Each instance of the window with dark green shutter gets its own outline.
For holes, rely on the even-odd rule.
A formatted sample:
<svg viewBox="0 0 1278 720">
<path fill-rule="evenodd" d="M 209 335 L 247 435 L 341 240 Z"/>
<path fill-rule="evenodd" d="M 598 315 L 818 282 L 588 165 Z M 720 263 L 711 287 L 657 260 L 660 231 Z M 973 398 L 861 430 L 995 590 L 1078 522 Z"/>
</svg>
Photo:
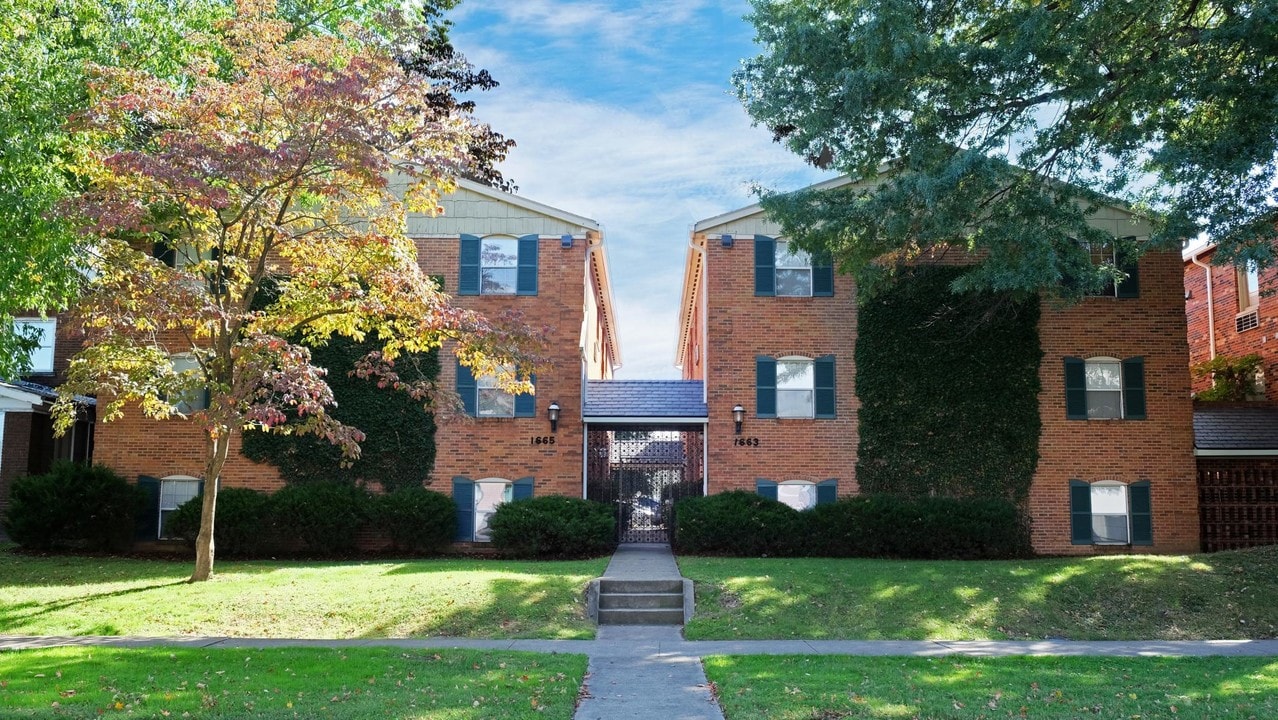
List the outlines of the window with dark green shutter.
<svg viewBox="0 0 1278 720">
<path fill-rule="evenodd" d="M 1091 545 L 1093 541 L 1091 507 L 1091 493 L 1089 484 L 1078 480 L 1070 480 L 1071 544 Z"/>
<path fill-rule="evenodd" d="M 475 502 L 474 483 L 470 478 L 463 476 L 455 476 L 452 481 L 453 487 L 453 497 L 456 509 L 457 529 L 455 540 L 460 541 L 472 541 L 474 536 L 474 524 Z"/>
<path fill-rule="evenodd" d="M 1128 489 L 1129 495 L 1132 545 L 1153 545 L 1152 516 L 1152 505 L 1149 481 L 1133 482 Z"/>
<path fill-rule="evenodd" d="M 819 505 L 833 503 L 837 501 L 837 489 L 838 483 L 837 479 L 827 479 L 816 484 L 816 504 Z"/>
<path fill-rule="evenodd" d="M 144 497 L 144 501 L 136 517 L 135 528 L 135 538 L 139 540 L 155 540 L 159 535 L 160 499 L 160 479 L 145 475 L 139 476 L 137 485 Z"/>
<path fill-rule="evenodd" d="M 762 235 L 756 235 L 754 242 L 755 296 L 773 296 L 775 292 L 775 239 Z"/>
<path fill-rule="evenodd" d="M 531 393 L 522 393 L 514 396 L 514 417 L 535 417 L 536 413 L 535 406 L 535 395 Z M 532 375 L 530 378 L 531 383 L 536 386 L 536 376 Z"/>
<path fill-rule="evenodd" d="M 776 418 L 776 361 L 773 357 L 759 356 L 756 359 L 756 413 L 758 418 Z"/>
<path fill-rule="evenodd" d="M 814 416 L 819 419 L 832 419 L 836 417 L 835 368 L 835 359 L 833 355 L 827 355 L 814 359 Z"/>
<path fill-rule="evenodd" d="M 756 480 L 756 493 L 762 497 L 773 500 L 777 500 L 778 494 L 778 482 L 760 478 Z"/>
<path fill-rule="evenodd" d="M 1117 419 L 1146 420 L 1146 395 L 1143 358 L 1138 357 L 1122 360 L 1106 357 L 1096 357 L 1085 359 L 1066 357 L 1064 361 L 1064 382 L 1067 419 L 1096 420 Z"/>
<path fill-rule="evenodd" d="M 828 297 L 834 295 L 834 271 L 832 262 L 828 254 L 823 254 L 813 258 L 812 275 L 812 296 L 817 297 Z"/>
<path fill-rule="evenodd" d="M 512 496 L 512 500 L 531 499 L 534 495 L 534 477 L 525 477 L 517 480 L 513 483 Z"/>
<path fill-rule="evenodd" d="M 1070 480 L 1071 543 L 1077 545 L 1153 545 L 1150 482 L 1142 481 L 1128 484 L 1112 481 L 1089 483 L 1078 480 Z"/>
<path fill-rule="evenodd" d="M 464 412 L 468 415 L 475 417 L 506 418 L 515 417 L 534 417 L 536 413 L 534 393 L 512 394 L 498 386 L 496 378 L 491 376 L 476 377 L 471 370 L 458 361 L 457 366 L 455 389 L 462 402 Z M 533 374 L 529 379 L 535 388 L 537 380 Z"/>
<path fill-rule="evenodd" d="M 520 237 L 518 243 L 516 294 L 528 296 L 538 294 L 538 258 L 539 236 L 533 234 Z"/>
<path fill-rule="evenodd" d="M 1139 259 L 1130 257 L 1121 252 L 1116 255 L 1117 265 L 1121 271 L 1126 274 L 1126 278 L 1118 283 L 1116 289 L 1116 297 L 1121 298 L 1138 298 L 1140 294 L 1139 273 Z M 1135 237 L 1127 237 L 1122 239 L 1127 242 L 1133 242 Z"/>
<path fill-rule="evenodd" d="M 458 295 L 480 295 L 481 251 L 481 240 L 477 235 L 461 234 L 460 239 L 459 259 L 460 257 Z"/>
<path fill-rule="evenodd" d="M 460 397 L 465 413 L 470 416 L 478 416 L 477 397 L 477 382 L 470 369 L 458 362 L 457 367 L 455 387 L 456 393 Z"/>
</svg>

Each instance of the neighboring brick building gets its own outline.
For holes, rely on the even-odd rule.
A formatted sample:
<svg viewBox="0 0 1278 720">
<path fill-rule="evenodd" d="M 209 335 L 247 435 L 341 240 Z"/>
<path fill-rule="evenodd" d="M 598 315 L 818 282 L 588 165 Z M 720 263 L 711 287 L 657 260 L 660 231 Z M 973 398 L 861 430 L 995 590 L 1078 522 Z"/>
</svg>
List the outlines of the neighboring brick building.
<svg viewBox="0 0 1278 720">
<path fill-rule="evenodd" d="M 7 508 L 11 485 L 16 477 L 47 472 L 54 461 L 61 460 L 88 462 L 93 458 L 95 422 L 95 401 L 84 397 L 80 403 L 80 418 L 69 432 L 60 438 L 54 437 L 49 410 L 56 397 L 55 389 L 60 383 L 70 357 L 81 346 L 76 337 L 68 329 L 64 317 L 59 315 L 43 318 L 32 315 L 17 318 L 15 323 L 39 329 L 41 336 L 40 345 L 31 355 L 31 373 L 22 379 L 6 382 L 0 381 L 0 517 Z"/>
<path fill-rule="evenodd" d="M 709 415 L 707 492 L 752 488 L 800 507 L 857 492 L 858 402 L 855 392 L 856 292 L 853 280 L 788 252 L 779 229 L 756 205 L 698 222 L 687 254 L 677 358 L 685 379 L 703 380 Z M 1199 537 L 1192 429 L 1179 260 L 1173 253 L 1151 253 L 1143 257 L 1131 280 L 1108 296 L 1092 297 L 1063 310 L 1044 303 L 1039 329 L 1042 346 L 1039 461 L 1028 498 L 1035 550 L 1044 554 L 1074 554 L 1113 551 L 1185 552 L 1198 550 Z M 1148 235 L 1149 227 L 1120 208 L 1101 208 L 1092 222 L 1117 236 Z M 744 408 L 744 433 L 734 434 L 733 409 Z M 1086 377 L 1113 382 L 1088 388 Z M 848 181 L 840 178 L 816 187 L 835 187 Z"/>
<path fill-rule="evenodd" d="M 485 517 L 499 501 L 534 493 L 582 496 L 584 380 L 610 378 L 620 360 L 601 228 L 594 221 L 462 179 L 458 191 L 442 199 L 442 216 L 409 215 L 408 232 L 415 240 L 423 272 L 442 278 L 444 289 L 459 306 L 488 314 L 514 308 L 530 326 L 548 329 L 550 344 L 549 361 L 535 378 L 536 394 L 512 397 L 460 368 L 445 347 L 441 355 L 440 385 L 457 389 L 469 418 L 439 424 L 435 467 L 422 467 L 422 478 L 430 488 L 454 495 L 458 502 L 459 540 L 485 539 Z M 198 491 L 205 449 L 203 433 L 192 423 L 179 420 L 152 421 L 131 410 L 123 418 L 99 427 L 97 460 L 132 478 L 142 477 L 157 490 L 148 531 L 159 535 L 162 515 Z M 275 467 L 252 462 L 240 455 L 239 436 L 234 437 L 222 478 L 223 486 L 275 490 L 283 484 Z M 560 407 L 558 424 L 552 432 L 548 414 L 552 401 Z"/>
<path fill-rule="evenodd" d="M 1263 362 L 1258 383 L 1263 386 L 1265 399 L 1278 402 L 1278 360 L 1278 294 L 1268 293 L 1278 286 L 1278 266 L 1263 271 L 1226 265 L 1214 265 L 1215 246 L 1196 245 L 1183 251 L 1183 283 L 1188 330 L 1189 360 L 1191 366 L 1222 356 L 1235 358 L 1254 353 L 1261 355 Z M 1206 376 L 1192 378 L 1194 393 L 1211 388 L 1211 378 Z"/>
</svg>

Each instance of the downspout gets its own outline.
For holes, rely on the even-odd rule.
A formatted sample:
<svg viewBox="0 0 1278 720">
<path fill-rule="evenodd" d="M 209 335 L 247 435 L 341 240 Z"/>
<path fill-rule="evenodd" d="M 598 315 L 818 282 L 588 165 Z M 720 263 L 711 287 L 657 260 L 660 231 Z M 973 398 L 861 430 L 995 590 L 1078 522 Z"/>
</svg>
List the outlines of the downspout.
<svg viewBox="0 0 1278 720">
<path fill-rule="evenodd" d="M 705 247 L 697 247 L 694 233 L 687 246 L 700 256 L 700 277 L 698 281 L 698 290 L 701 297 L 701 323 L 699 345 L 701 349 L 700 357 L 703 368 L 709 367 L 706 361 L 708 350 L 708 288 L 704 285 L 707 281 L 707 264 L 708 256 Z M 708 371 L 703 376 L 703 403 L 708 403 Z"/>
<path fill-rule="evenodd" d="M 1196 253 L 1190 259 L 1192 263 L 1204 269 L 1206 281 L 1206 296 L 1208 319 L 1209 341 L 1209 360 L 1214 360 L 1216 357 L 1216 344 L 1213 295 L 1213 283 L 1211 266 L 1200 261 Z"/>
</svg>

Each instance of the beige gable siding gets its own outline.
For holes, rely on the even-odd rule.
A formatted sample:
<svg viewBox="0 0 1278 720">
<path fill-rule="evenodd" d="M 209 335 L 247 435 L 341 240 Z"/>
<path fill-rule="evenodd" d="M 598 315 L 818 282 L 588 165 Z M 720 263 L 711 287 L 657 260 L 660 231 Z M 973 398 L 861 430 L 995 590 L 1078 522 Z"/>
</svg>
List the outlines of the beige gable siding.
<svg viewBox="0 0 1278 720">
<path fill-rule="evenodd" d="M 460 186 L 457 191 L 441 199 L 444 213 L 436 217 L 418 213 L 409 213 L 407 219 L 407 231 L 410 236 L 446 237 L 463 234 L 484 235 L 499 233 L 514 235 L 536 234 L 543 236 L 554 236 L 566 234 L 581 236 L 592 228 L 564 220 L 507 202 L 500 201 Z"/>
<path fill-rule="evenodd" d="M 759 234 L 775 237 L 781 233 L 780 225 L 771 220 L 761 212 L 699 230 L 709 238 L 713 239 L 720 235 L 729 234 L 736 236 L 751 236 Z"/>
</svg>

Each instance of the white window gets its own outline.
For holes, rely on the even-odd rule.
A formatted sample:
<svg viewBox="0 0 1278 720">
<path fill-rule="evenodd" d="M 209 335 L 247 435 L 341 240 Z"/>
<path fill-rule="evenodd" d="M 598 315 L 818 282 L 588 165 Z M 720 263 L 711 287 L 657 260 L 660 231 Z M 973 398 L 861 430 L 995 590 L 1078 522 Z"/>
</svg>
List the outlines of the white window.
<svg viewBox="0 0 1278 720">
<path fill-rule="evenodd" d="M 177 410 L 185 415 L 208 407 L 208 393 L 204 388 L 193 387 L 172 398 L 174 404 Z M 201 369 L 196 358 L 190 354 L 180 354 L 171 356 L 172 367 L 176 373 L 197 377 L 201 374 Z"/>
<path fill-rule="evenodd" d="M 778 240 L 775 244 L 775 296 L 788 296 L 807 297 L 812 295 L 812 264 L 809 254 L 792 246 L 788 241 Z"/>
<path fill-rule="evenodd" d="M 1236 282 L 1239 313 L 1249 312 L 1257 308 L 1259 300 L 1259 273 L 1257 265 L 1253 262 L 1248 262 L 1245 267 L 1237 268 L 1236 273 Z"/>
<path fill-rule="evenodd" d="M 777 500 L 786 505 L 800 511 L 811 509 L 817 505 L 817 490 L 814 483 L 806 481 L 784 481 L 777 486 Z"/>
<path fill-rule="evenodd" d="M 481 239 L 481 277 L 480 290 L 481 294 L 512 295 L 516 293 L 518 269 L 518 242 L 517 238 L 496 236 Z"/>
<path fill-rule="evenodd" d="M 498 417 L 509 418 L 515 416 L 515 396 L 500 387 L 496 376 L 481 376 L 476 378 L 477 390 L 477 416 L 482 417 Z"/>
<path fill-rule="evenodd" d="M 513 494 L 513 486 L 511 482 L 500 478 L 488 478 L 474 482 L 474 532 L 473 541 L 478 542 L 491 542 L 489 522 L 497 507 L 504 503 L 512 500 Z"/>
<path fill-rule="evenodd" d="M 1095 544 L 1130 544 L 1130 528 L 1128 494 L 1128 487 L 1120 483 L 1109 481 L 1103 481 L 1092 484 L 1090 488 L 1093 537 Z"/>
<path fill-rule="evenodd" d="M 1107 357 L 1096 357 L 1085 360 L 1087 416 L 1091 419 L 1118 419 L 1123 417 L 1122 365 L 1118 359 Z"/>
<path fill-rule="evenodd" d="M 814 367 L 812 359 L 801 357 L 786 357 L 776 360 L 776 417 L 781 418 L 814 418 Z"/>
<path fill-rule="evenodd" d="M 158 533 L 158 538 L 168 538 L 167 526 L 170 517 L 177 508 L 188 501 L 198 496 L 200 482 L 198 478 L 178 475 L 162 478 L 160 482 L 160 489 Z"/>
<path fill-rule="evenodd" d="M 29 328 L 39 333 L 39 346 L 30 353 L 31 374 L 52 374 L 54 370 L 54 349 L 56 334 L 56 320 L 52 318 L 45 319 L 33 318 L 20 318 L 15 321 L 16 328 Z"/>
</svg>

